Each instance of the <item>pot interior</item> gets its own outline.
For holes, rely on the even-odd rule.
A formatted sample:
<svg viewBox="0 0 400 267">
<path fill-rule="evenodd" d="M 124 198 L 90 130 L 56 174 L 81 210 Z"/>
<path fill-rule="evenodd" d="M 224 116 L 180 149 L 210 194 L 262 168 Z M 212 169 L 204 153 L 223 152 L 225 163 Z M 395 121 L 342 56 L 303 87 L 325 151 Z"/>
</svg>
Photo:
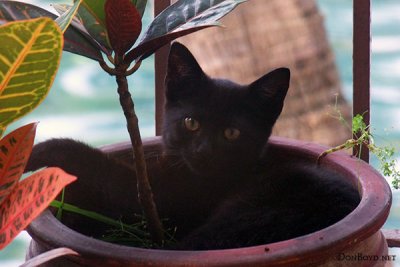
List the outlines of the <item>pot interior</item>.
<svg viewBox="0 0 400 267">
<path fill-rule="evenodd" d="M 209 202 L 218 200 L 207 200 L 206 193 L 212 188 L 203 188 L 200 184 L 185 183 L 191 175 L 191 171 L 178 164 L 174 166 L 165 163 L 166 157 L 162 155 L 162 146 L 159 138 L 146 140 L 144 148 L 148 165 L 149 176 L 153 181 L 154 196 L 159 209 L 160 217 L 169 219 L 164 223 L 171 229 L 177 227 L 178 231 L 174 233 L 176 239 L 180 239 L 200 224 L 208 215 L 208 209 L 201 206 L 209 206 Z M 109 181 L 89 181 L 85 180 L 88 184 L 95 183 L 103 185 L 94 195 L 86 192 L 97 190 L 85 185 L 80 186 L 79 179 L 76 186 L 66 190 L 66 203 L 71 203 L 82 208 L 115 218 L 121 218 L 126 223 L 133 223 L 137 218 L 131 214 L 141 214 L 140 206 L 131 204 L 138 202 L 136 197 L 135 184 L 129 173 L 133 170 L 127 167 L 125 171 Z M 282 163 L 293 162 L 297 164 L 316 164 L 317 157 L 326 148 L 313 144 L 277 138 L 271 138 L 268 147 L 268 152 L 263 163 L 266 169 L 276 176 L 280 176 Z M 336 153 L 323 158 L 321 162 L 321 167 L 339 173 L 354 186 L 361 198 L 365 193 L 364 181 L 368 178 L 363 175 L 362 166 L 366 165 L 370 171 L 369 166 L 343 153 Z M 62 221 L 66 225 L 72 229 L 86 235 L 98 238 L 104 236 L 105 231 L 109 230 L 109 226 L 99 223 L 76 214 L 65 214 Z M 108 155 L 131 166 L 133 161 L 129 142 L 100 148 Z M 195 203 L 185 199 L 199 199 Z M 118 181 L 113 181 L 119 177 L 123 177 Z M 381 179 L 379 174 L 373 173 Z M 179 194 L 182 198 L 175 198 Z M 177 215 L 171 218 L 171 214 Z M 198 194 L 197 198 L 192 196 Z M 174 159 L 168 159 L 169 162 Z"/>
<path fill-rule="evenodd" d="M 203 261 L 219 263 L 215 266 L 231 266 L 235 264 L 241 266 L 265 266 L 268 262 L 268 266 L 279 265 L 290 260 L 289 265 L 298 261 L 307 262 L 324 259 L 343 251 L 353 251 L 360 252 L 359 245 L 363 240 L 369 240 L 368 244 L 379 244 L 380 253 L 384 253 L 384 239 L 378 231 L 385 222 L 389 212 L 391 203 L 391 190 L 384 178 L 367 164 L 344 153 L 338 152 L 325 157 L 320 163 L 322 167 L 341 173 L 359 192 L 361 200 L 357 208 L 337 223 L 313 233 L 295 238 L 270 244 L 236 249 L 205 251 L 185 251 L 175 255 L 173 251 L 138 248 L 112 245 L 108 243 L 82 235 L 79 232 L 83 232 L 79 225 L 75 225 L 73 221 L 66 227 L 62 224 L 49 212 L 45 212 L 29 226 L 28 231 L 33 238 L 35 244 L 46 244 L 40 251 L 55 247 L 65 246 L 76 250 L 85 255 L 92 255 L 93 259 L 101 260 L 103 256 L 98 255 L 99 250 L 113 255 L 114 260 L 126 263 L 126 256 L 135 263 L 144 263 L 164 266 L 172 257 L 177 260 L 173 266 L 185 266 L 189 264 L 196 266 Z M 310 143 L 279 138 L 271 138 L 269 144 L 269 156 L 268 161 L 271 166 L 279 166 L 280 162 L 291 160 L 314 162 L 317 158 L 326 148 Z M 150 167 L 154 173 L 176 174 L 177 170 L 163 169 L 158 153 L 161 149 L 160 138 L 153 138 L 145 141 L 146 153 L 152 157 Z M 127 143 L 114 145 L 101 148 L 105 153 L 131 163 L 130 149 Z M 179 174 L 183 177 L 188 174 L 183 171 Z M 89 222 L 90 229 L 94 222 Z M 78 232 L 71 230 L 77 228 Z M 56 231 L 59 235 L 53 235 Z"/>
</svg>

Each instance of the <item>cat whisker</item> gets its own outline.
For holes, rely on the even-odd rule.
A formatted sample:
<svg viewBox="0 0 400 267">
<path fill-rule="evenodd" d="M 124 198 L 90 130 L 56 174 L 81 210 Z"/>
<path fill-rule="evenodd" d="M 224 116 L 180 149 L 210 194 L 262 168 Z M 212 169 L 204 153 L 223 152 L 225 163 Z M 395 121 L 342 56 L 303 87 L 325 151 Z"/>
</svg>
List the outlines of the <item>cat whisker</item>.
<svg viewBox="0 0 400 267">
<path fill-rule="evenodd" d="M 168 156 L 181 156 L 181 154 L 179 150 L 175 150 L 169 149 L 163 152 L 163 155 Z"/>
<path fill-rule="evenodd" d="M 153 151 L 152 152 L 148 152 L 145 154 L 145 158 L 146 160 L 152 158 L 156 158 L 158 159 L 162 157 L 163 156 L 159 153 L 161 152 Z"/>
<path fill-rule="evenodd" d="M 186 165 L 185 161 L 182 158 L 178 157 L 173 159 L 175 160 L 173 161 L 169 161 L 167 167 L 168 169 L 172 169 L 172 168 L 176 169 L 180 169 Z"/>
</svg>

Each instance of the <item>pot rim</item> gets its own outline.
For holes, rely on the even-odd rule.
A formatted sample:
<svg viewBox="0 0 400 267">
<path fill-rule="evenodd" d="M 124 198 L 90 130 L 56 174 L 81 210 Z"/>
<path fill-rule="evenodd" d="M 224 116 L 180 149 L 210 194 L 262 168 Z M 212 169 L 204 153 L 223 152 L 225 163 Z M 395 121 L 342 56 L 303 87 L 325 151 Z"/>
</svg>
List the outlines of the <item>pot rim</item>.
<svg viewBox="0 0 400 267">
<path fill-rule="evenodd" d="M 49 210 L 42 213 L 27 229 L 29 233 L 37 242 L 46 243 L 56 247 L 68 247 L 85 255 L 97 257 L 99 251 L 122 261 L 127 259 L 139 264 L 167 264 L 172 258 L 177 266 L 203 264 L 234 266 L 243 266 L 247 264 L 268 263 L 276 265 L 288 263 L 288 259 L 293 260 L 293 264 L 298 261 L 306 261 L 316 257 L 323 259 L 329 255 L 334 255 L 344 250 L 347 246 L 356 244 L 377 232 L 387 219 L 390 209 L 392 197 L 390 187 L 384 178 L 371 166 L 355 157 L 343 152 L 335 152 L 324 157 L 321 161 L 321 165 L 339 172 L 351 180 L 353 184 L 357 185 L 361 196 L 361 200 L 357 208 L 340 221 L 328 227 L 307 235 L 274 243 L 249 247 L 231 249 L 200 251 L 182 251 L 138 248 L 112 244 L 83 235 L 67 227 L 57 220 Z M 291 154 L 311 159 L 315 159 L 328 148 L 311 142 L 301 141 L 279 137 L 270 137 L 268 146 L 282 149 Z M 118 143 L 118 144 L 102 147 L 102 151 L 108 152 L 128 147 L 127 143 Z M 160 137 L 145 138 L 143 143 L 150 147 L 159 145 L 161 141 Z M 62 244 L 53 239 L 55 233 Z M 76 239 L 81 239 L 81 243 L 77 244 Z"/>
</svg>

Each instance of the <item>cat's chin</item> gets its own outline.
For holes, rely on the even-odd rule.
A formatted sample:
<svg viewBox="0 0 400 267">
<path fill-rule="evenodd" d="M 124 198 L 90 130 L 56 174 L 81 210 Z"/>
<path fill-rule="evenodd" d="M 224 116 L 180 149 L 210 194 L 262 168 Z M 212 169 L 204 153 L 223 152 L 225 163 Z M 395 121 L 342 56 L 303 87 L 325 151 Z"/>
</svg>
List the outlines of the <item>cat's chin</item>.
<svg viewBox="0 0 400 267">
<path fill-rule="evenodd" d="M 197 176 L 204 176 L 205 174 L 205 172 L 204 167 L 198 165 L 191 162 L 184 158 L 184 161 L 186 165 L 190 170 L 191 172 Z"/>
<path fill-rule="evenodd" d="M 216 168 L 213 168 L 207 164 L 195 161 L 184 156 L 183 157 L 184 161 L 186 165 L 191 171 L 191 172 L 197 176 L 201 177 L 205 177 L 218 175 L 218 174 L 214 169 Z M 219 171 L 219 173 L 222 173 L 222 171 Z"/>
<path fill-rule="evenodd" d="M 208 162 L 206 163 L 202 162 L 198 162 L 186 159 L 184 156 L 184 161 L 189 169 L 190 169 L 192 173 L 201 178 L 205 178 L 209 179 L 212 178 L 216 178 L 221 179 L 221 177 L 229 177 L 233 178 L 235 176 L 239 176 L 242 172 L 238 170 L 233 170 L 233 168 L 225 167 L 224 168 L 224 164 L 220 164 L 216 162 Z"/>
</svg>

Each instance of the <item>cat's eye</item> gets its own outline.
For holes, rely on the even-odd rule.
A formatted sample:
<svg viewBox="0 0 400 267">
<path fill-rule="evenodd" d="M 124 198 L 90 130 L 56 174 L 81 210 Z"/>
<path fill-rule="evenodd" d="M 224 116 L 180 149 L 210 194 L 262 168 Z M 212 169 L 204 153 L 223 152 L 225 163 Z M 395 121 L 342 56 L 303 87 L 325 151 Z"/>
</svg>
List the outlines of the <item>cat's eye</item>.
<svg viewBox="0 0 400 267">
<path fill-rule="evenodd" d="M 188 117 L 184 119 L 184 125 L 187 130 L 192 131 L 197 131 L 200 127 L 200 123 L 196 120 L 192 118 Z"/>
<path fill-rule="evenodd" d="M 240 130 L 239 130 L 235 128 L 228 128 L 224 130 L 224 135 L 227 140 L 232 141 L 233 141 L 239 138 L 240 134 Z"/>
</svg>

